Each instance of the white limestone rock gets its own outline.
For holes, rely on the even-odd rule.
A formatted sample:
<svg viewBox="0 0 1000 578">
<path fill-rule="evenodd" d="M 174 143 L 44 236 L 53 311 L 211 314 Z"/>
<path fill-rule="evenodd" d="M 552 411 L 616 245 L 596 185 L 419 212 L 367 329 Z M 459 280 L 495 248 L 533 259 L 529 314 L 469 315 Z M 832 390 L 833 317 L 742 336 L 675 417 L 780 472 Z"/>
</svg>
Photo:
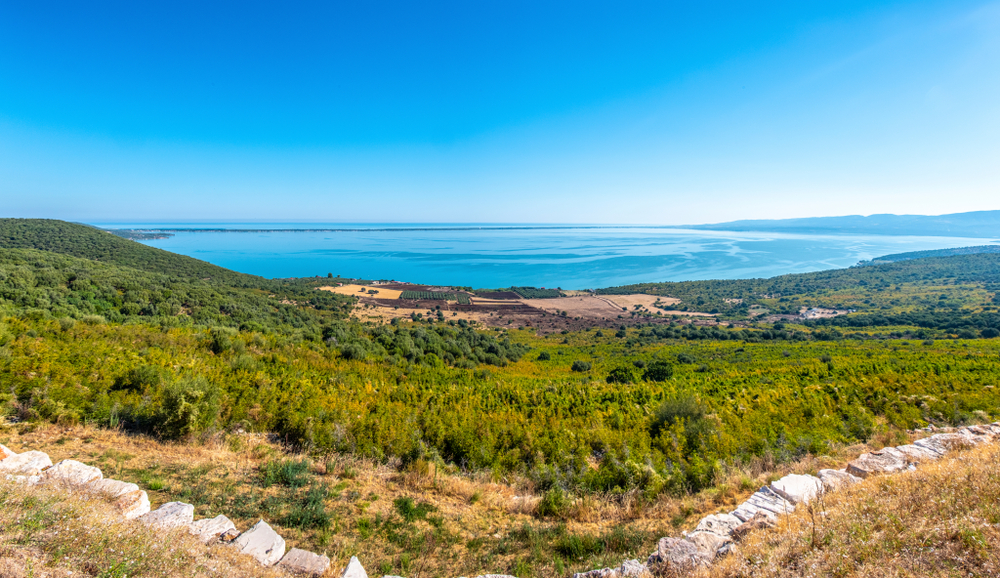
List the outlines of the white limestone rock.
<svg viewBox="0 0 1000 578">
<path fill-rule="evenodd" d="M 695 532 L 711 532 L 721 536 L 728 537 L 736 527 L 744 521 L 731 514 L 714 514 L 703 518 L 695 529 Z"/>
<path fill-rule="evenodd" d="M 727 543 L 731 541 L 728 536 L 721 536 L 712 532 L 696 531 L 686 537 L 686 540 L 696 545 L 710 560 L 714 560 L 719 550 Z"/>
<path fill-rule="evenodd" d="M 151 504 L 146 492 L 141 490 L 136 490 L 118 496 L 114 503 L 125 519 L 129 520 L 138 518 L 149 513 L 151 508 Z"/>
<path fill-rule="evenodd" d="M 296 573 L 319 576 L 325 573 L 330 565 L 329 557 L 294 548 L 287 552 L 277 566 Z"/>
<path fill-rule="evenodd" d="M 823 489 L 823 485 L 820 479 L 810 475 L 790 474 L 770 484 L 771 490 L 792 504 L 806 504 L 816 498 Z"/>
<path fill-rule="evenodd" d="M 860 478 L 854 476 L 843 470 L 824 469 L 819 471 L 819 479 L 823 484 L 824 492 L 832 492 L 861 481 Z"/>
<path fill-rule="evenodd" d="M 91 483 L 88 487 L 90 491 L 112 498 L 117 498 L 126 494 L 139 491 L 138 485 L 108 478 L 104 478 Z"/>
<path fill-rule="evenodd" d="M 17 455 L 17 454 L 5 446 L 0 443 L 0 461 L 13 456 Z"/>
<path fill-rule="evenodd" d="M 188 527 L 193 522 L 194 510 L 194 505 L 179 502 L 170 502 L 162 505 L 158 508 L 144 515 L 139 518 L 146 524 L 163 528 L 169 528 Z"/>
<path fill-rule="evenodd" d="M 340 578 L 368 578 L 367 574 L 357 557 L 352 556 L 347 566 L 343 572 Z"/>
<path fill-rule="evenodd" d="M 658 542 L 657 551 L 650 556 L 647 562 L 647 567 L 659 574 L 665 574 L 686 572 L 709 565 L 712 558 L 705 553 L 690 541 L 669 537 L 664 537 Z"/>
<path fill-rule="evenodd" d="M 908 461 L 912 463 L 917 463 L 935 460 L 941 457 L 941 454 L 923 447 L 911 444 L 898 446 L 894 449 L 903 454 Z"/>
<path fill-rule="evenodd" d="M 198 537 L 205 544 L 218 540 L 220 536 L 231 530 L 235 530 L 235 525 L 225 515 L 220 515 L 213 518 L 208 518 L 199 520 L 192 523 L 189 527 L 189 532 Z"/>
<path fill-rule="evenodd" d="M 7 474 L 5 479 L 9 481 L 13 481 L 17 483 L 23 483 L 29 485 L 34 485 L 38 484 L 41 480 L 41 476 L 35 476 L 15 475 Z"/>
<path fill-rule="evenodd" d="M 41 476 L 43 483 L 57 483 L 69 486 L 83 486 L 102 479 L 103 475 L 100 469 L 92 466 L 88 466 L 80 462 L 73 460 L 62 460 L 44 471 Z"/>
<path fill-rule="evenodd" d="M 39 476 L 44 469 L 52 466 L 52 462 L 47 454 L 37 451 L 30 451 L 10 456 L 0 462 L 0 473 L 28 476 Z"/>
<path fill-rule="evenodd" d="M 884 450 L 880 450 L 876 452 L 865 453 L 849 463 L 847 466 L 846 471 L 850 474 L 860 478 L 866 478 L 872 475 L 884 473 L 893 473 L 902 471 L 906 469 L 909 463 L 899 451 L 888 452 Z"/>
<path fill-rule="evenodd" d="M 285 541 L 265 521 L 261 520 L 249 530 L 240 535 L 234 542 L 238 550 L 243 553 L 254 557 L 262 566 L 270 566 L 280 561 L 285 553 Z"/>
</svg>

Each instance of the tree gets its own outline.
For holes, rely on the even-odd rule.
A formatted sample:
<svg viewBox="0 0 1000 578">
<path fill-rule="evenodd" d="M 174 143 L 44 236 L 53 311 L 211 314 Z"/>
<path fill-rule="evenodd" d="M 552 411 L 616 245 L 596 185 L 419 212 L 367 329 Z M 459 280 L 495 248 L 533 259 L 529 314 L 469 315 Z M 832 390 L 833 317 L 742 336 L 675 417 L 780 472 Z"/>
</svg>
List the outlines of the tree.
<svg viewBox="0 0 1000 578">
<path fill-rule="evenodd" d="M 656 382 L 661 382 L 670 379 L 673 375 L 673 366 L 668 362 L 664 360 L 657 360 L 650 363 L 646 368 L 643 374 L 643 379 L 647 381 Z"/>
<path fill-rule="evenodd" d="M 635 383 L 638 379 L 635 368 L 630 366 L 620 366 L 611 370 L 611 371 L 606 378 L 606 382 L 610 384 L 619 383 Z"/>
<path fill-rule="evenodd" d="M 590 371 L 592 366 L 590 362 L 575 360 L 571 366 L 571 370 L 575 372 L 585 372 Z"/>
</svg>

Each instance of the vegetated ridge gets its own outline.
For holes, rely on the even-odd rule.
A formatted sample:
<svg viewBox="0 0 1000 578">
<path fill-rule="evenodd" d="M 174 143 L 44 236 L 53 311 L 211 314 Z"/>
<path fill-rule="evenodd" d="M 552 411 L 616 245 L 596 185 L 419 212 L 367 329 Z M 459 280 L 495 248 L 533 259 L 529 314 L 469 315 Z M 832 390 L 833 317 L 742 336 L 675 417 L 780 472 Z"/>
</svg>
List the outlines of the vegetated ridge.
<svg viewBox="0 0 1000 578">
<path fill-rule="evenodd" d="M 586 330 L 540 335 L 527 328 L 482 328 L 436 317 L 369 326 L 346 318 L 354 299 L 315 291 L 321 280 L 268 281 L 254 288 L 152 272 L 114 262 L 114 251 L 101 262 L 46 250 L 0 248 L 0 417 L 20 428 L 83 423 L 197 445 L 243 431 L 272 436 L 312 457 L 365 461 L 390 476 L 414 480 L 408 502 L 386 506 L 375 488 L 335 489 L 340 481 L 317 479 L 288 495 L 311 509 L 300 539 L 313 551 L 335 536 L 348 548 L 367 552 L 384 574 L 399 573 L 416 558 L 552 576 L 645 551 L 667 523 L 682 527 L 695 512 L 681 506 L 694 501 L 700 512 L 733 504 L 739 494 L 788 464 L 837 455 L 853 444 L 892 440 L 917 427 L 991 421 L 997 417 L 1000 343 L 993 335 L 1000 256 L 987 254 L 932 258 L 765 280 L 648 285 L 645 292 L 675 296 L 684 304 L 730 306 L 734 321 L 662 319 L 654 326 L 635 316 L 615 331 Z M 466 540 L 437 528 L 433 512 L 412 513 L 440 475 L 492 483 L 490 491 L 520 496 L 516 517 L 496 516 Z M 859 312 L 816 322 L 784 318 L 806 305 L 855 305 Z M 213 509 L 233 486 L 222 480 L 187 500 Z M 262 509 L 292 507 L 264 492 L 250 493 L 247 503 Z M 935 316 L 934 326 L 889 324 L 917 312 Z M 449 506 L 460 512 L 474 501 L 472 493 Z M 399 526 L 403 513 L 420 523 Z M 833 324 L 862 318 L 866 325 Z M 190 482 L 177 477 L 178 492 Z M 91 235 L 111 235 L 82 226 Z M 159 468 L 155 476 L 176 475 Z"/>
</svg>

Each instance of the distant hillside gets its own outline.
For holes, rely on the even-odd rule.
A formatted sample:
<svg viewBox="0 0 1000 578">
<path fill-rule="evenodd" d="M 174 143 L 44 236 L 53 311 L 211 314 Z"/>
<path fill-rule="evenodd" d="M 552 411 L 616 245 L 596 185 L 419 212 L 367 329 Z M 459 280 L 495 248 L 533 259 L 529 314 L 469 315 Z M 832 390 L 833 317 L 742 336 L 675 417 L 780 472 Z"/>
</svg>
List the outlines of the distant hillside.
<svg viewBox="0 0 1000 578">
<path fill-rule="evenodd" d="M 859 265 L 864 266 L 875 265 L 917 259 L 937 257 L 943 257 L 978 254 L 989 253 L 1000 253 L 1000 245 L 987 245 L 983 246 L 976 246 L 934 250 L 920 251 L 910 252 L 881 256 L 868 261 L 862 261 Z"/>
<path fill-rule="evenodd" d="M 850 216 L 805 218 L 773 220 L 745 220 L 714 224 L 692 225 L 683 228 L 706 230 L 781 232 L 796 233 L 839 233 L 973 237 L 1000 237 L 1000 211 L 979 211 L 973 212 L 934 216 L 881 214 L 868 216 L 854 215 Z"/>
<path fill-rule="evenodd" d="M 94 227 L 57 220 L 39 219 L 9 219 L 0 219 L 0 248 L 13 249 L 34 249 L 73 256 L 181 278 L 208 280 L 236 286 L 258 286 L 265 279 L 258 277 L 234 272 L 200 260 L 140 244 Z"/>
</svg>

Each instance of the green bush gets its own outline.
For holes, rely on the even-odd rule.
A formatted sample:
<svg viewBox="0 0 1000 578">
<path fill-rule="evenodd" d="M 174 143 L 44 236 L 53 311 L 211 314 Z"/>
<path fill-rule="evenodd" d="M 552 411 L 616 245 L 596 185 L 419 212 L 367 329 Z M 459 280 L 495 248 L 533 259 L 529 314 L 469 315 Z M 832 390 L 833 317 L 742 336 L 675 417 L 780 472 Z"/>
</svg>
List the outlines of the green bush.
<svg viewBox="0 0 1000 578">
<path fill-rule="evenodd" d="M 588 362 L 580 360 L 577 360 L 572 363 L 571 367 L 571 371 L 578 372 L 587 372 L 591 370 L 592 364 Z"/>
<path fill-rule="evenodd" d="M 183 378 L 172 381 L 164 388 L 162 405 L 155 428 L 161 436 L 168 438 L 180 438 L 198 434 L 215 425 L 219 415 L 219 392 L 216 386 L 201 376 L 192 378 Z"/>
<path fill-rule="evenodd" d="M 669 362 L 662 360 L 657 360 L 649 363 L 643 374 L 643 379 L 647 381 L 656 382 L 662 382 L 670 379 L 673 375 L 673 367 Z"/>
<path fill-rule="evenodd" d="M 301 460 L 270 460 L 261 465 L 262 483 L 266 488 L 272 485 L 279 485 L 296 488 L 305 486 L 309 481 L 309 462 L 305 459 Z"/>
<path fill-rule="evenodd" d="M 571 503 L 567 495 L 560 487 L 556 486 L 548 490 L 538 504 L 536 512 L 541 517 L 560 517 L 564 515 L 568 509 Z"/>
<path fill-rule="evenodd" d="M 618 383 L 622 384 L 627 383 L 635 383 L 639 380 L 634 366 L 621 366 L 611 370 L 606 378 L 606 382 L 610 384 Z"/>
</svg>

